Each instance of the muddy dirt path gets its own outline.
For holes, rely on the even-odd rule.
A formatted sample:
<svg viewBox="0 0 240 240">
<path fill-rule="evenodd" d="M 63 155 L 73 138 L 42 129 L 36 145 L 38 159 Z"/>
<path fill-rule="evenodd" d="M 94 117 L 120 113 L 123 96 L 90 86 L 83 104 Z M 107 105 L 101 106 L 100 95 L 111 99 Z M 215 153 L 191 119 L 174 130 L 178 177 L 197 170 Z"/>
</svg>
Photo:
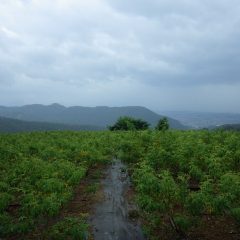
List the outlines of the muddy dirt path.
<svg viewBox="0 0 240 240">
<path fill-rule="evenodd" d="M 126 166 L 119 160 L 115 160 L 112 164 L 106 171 L 106 177 L 102 182 L 104 194 L 104 199 L 100 202 L 96 204 L 95 209 L 94 215 L 90 219 L 90 223 L 93 228 L 94 239 L 97 240 L 144 240 L 145 238 L 143 234 L 139 224 L 130 220 L 128 216 L 129 211 L 134 207 L 126 201 L 126 194 L 130 187 L 130 180 L 126 170 Z"/>
</svg>

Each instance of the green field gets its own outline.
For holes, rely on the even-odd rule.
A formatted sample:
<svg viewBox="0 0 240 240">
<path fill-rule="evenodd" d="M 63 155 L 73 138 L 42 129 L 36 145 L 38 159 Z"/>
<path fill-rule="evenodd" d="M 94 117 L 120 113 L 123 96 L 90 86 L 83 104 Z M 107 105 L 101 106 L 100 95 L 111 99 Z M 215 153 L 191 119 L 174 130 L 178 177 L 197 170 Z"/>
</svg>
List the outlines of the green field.
<svg viewBox="0 0 240 240">
<path fill-rule="evenodd" d="M 240 222 L 240 133 L 224 131 L 160 131 L 142 131 L 110 132 L 111 131 L 91 132 L 49 132 L 10 134 L 0 135 L 0 238 L 13 239 L 27 239 L 31 232 L 50 219 L 58 216 L 61 210 L 74 196 L 74 191 L 87 176 L 89 171 L 99 165 L 109 164 L 116 157 L 127 163 L 135 191 L 135 200 L 140 209 L 139 214 L 146 233 L 150 239 L 170 238 L 175 234 L 193 236 L 195 232 L 204 232 L 206 217 L 214 224 L 221 220 L 225 223 L 231 222 L 236 227 Z M 90 234 L 86 219 L 79 211 L 79 216 L 69 217 L 59 220 L 43 231 L 44 239 L 86 239 Z"/>
</svg>

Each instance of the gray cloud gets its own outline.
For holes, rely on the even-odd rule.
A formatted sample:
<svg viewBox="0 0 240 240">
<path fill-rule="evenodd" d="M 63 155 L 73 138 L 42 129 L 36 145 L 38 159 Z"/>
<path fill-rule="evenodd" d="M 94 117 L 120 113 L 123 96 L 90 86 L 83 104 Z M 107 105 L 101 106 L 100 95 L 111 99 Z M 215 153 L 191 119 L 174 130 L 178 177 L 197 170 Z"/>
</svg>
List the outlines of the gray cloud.
<svg viewBox="0 0 240 240">
<path fill-rule="evenodd" d="M 0 100 L 2 105 L 7 104 L 11 105 L 24 103 L 39 102 L 49 103 L 58 101 L 64 104 L 84 105 L 144 105 L 153 108 L 175 108 L 189 109 L 193 108 L 192 101 L 185 101 L 183 96 L 202 98 L 197 108 L 202 109 L 207 106 L 223 106 L 222 111 L 235 108 L 240 99 L 234 92 L 240 85 L 240 48 L 239 44 L 240 40 L 240 3 L 236 0 L 215 0 L 211 1 L 199 0 L 194 1 L 186 0 L 181 1 L 153 0 L 146 1 L 140 0 L 91 0 L 87 1 L 81 0 L 2 0 L 0 5 Z M 223 105 L 221 95 L 224 88 L 229 97 Z M 205 88 L 210 89 L 213 97 L 207 97 L 210 93 L 206 94 Z"/>
</svg>

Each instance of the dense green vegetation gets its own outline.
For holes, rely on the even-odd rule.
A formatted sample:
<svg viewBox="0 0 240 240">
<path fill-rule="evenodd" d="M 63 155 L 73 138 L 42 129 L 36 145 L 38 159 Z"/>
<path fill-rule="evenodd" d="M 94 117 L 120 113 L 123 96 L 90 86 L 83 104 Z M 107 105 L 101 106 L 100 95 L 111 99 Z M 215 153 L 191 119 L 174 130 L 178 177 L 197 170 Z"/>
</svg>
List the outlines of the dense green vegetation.
<svg viewBox="0 0 240 240">
<path fill-rule="evenodd" d="M 57 215 L 62 207 L 72 198 L 74 189 L 85 176 L 88 170 L 97 164 L 110 161 L 112 157 L 110 146 L 110 137 L 108 133 L 96 132 L 95 133 L 87 132 L 76 133 L 72 132 L 45 132 L 37 133 L 6 135 L 0 135 L 0 237 L 20 235 L 28 232 L 33 229 L 37 224 L 41 224 L 49 217 Z"/>
<path fill-rule="evenodd" d="M 60 210 L 73 196 L 74 188 L 85 178 L 87 171 L 97 164 L 110 162 L 113 157 L 117 157 L 128 163 L 136 193 L 136 200 L 141 210 L 140 215 L 143 217 L 146 231 L 152 239 L 159 232 L 169 227 L 169 218 L 180 229 L 186 233 L 196 226 L 201 224 L 202 216 L 229 216 L 235 219 L 236 224 L 240 222 L 240 132 L 216 131 L 147 131 L 87 132 L 49 132 L 0 135 L 0 237 L 17 236 L 28 232 L 51 216 L 56 216 Z M 50 237 L 57 233 L 60 240 L 69 235 L 73 239 L 80 239 L 87 235 L 87 226 L 83 218 L 66 218 L 50 228 L 47 233 Z"/>
<path fill-rule="evenodd" d="M 203 216 L 232 216 L 239 224 L 240 216 L 240 136 L 239 132 L 215 131 L 217 132 L 201 131 L 188 131 L 184 132 L 174 131 L 166 131 L 162 132 L 136 132 L 123 136 L 120 145 L 120 158 L 128 162 L 132 168 L 133 173 L 132 178 L 136 188 L 138 205 L 141 207 L 143 216 L 146 224 L 148 233 L 153 236 L 160 230 L 164 231 L 169 228 L 169 222 L 173 222 L 182 232 L 189 230 L 200 224 Z"/>
</svg>

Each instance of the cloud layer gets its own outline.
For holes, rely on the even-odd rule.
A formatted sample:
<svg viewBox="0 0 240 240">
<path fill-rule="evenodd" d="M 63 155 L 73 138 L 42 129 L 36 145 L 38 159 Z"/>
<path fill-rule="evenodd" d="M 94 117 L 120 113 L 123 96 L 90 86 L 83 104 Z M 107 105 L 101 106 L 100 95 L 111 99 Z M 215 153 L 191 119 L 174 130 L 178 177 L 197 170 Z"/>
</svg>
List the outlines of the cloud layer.
<svg viewBox="0 0 240 240">
<path fill-rule="evenodd" d="M 143 105 L 156 109 L 174 109 L 226 111 L 238 111 L 240 83 L 240 2 L 236 0 L 198 0 L 194 1 L 186 0 L 151 0 L 147 1 L 139 0 L 51 0 L 1 0 L 0 8 L 0 105 L 17 105 L 35 102 L 44 103 L 58 102 L 68 105 Z"/>
</svg>

